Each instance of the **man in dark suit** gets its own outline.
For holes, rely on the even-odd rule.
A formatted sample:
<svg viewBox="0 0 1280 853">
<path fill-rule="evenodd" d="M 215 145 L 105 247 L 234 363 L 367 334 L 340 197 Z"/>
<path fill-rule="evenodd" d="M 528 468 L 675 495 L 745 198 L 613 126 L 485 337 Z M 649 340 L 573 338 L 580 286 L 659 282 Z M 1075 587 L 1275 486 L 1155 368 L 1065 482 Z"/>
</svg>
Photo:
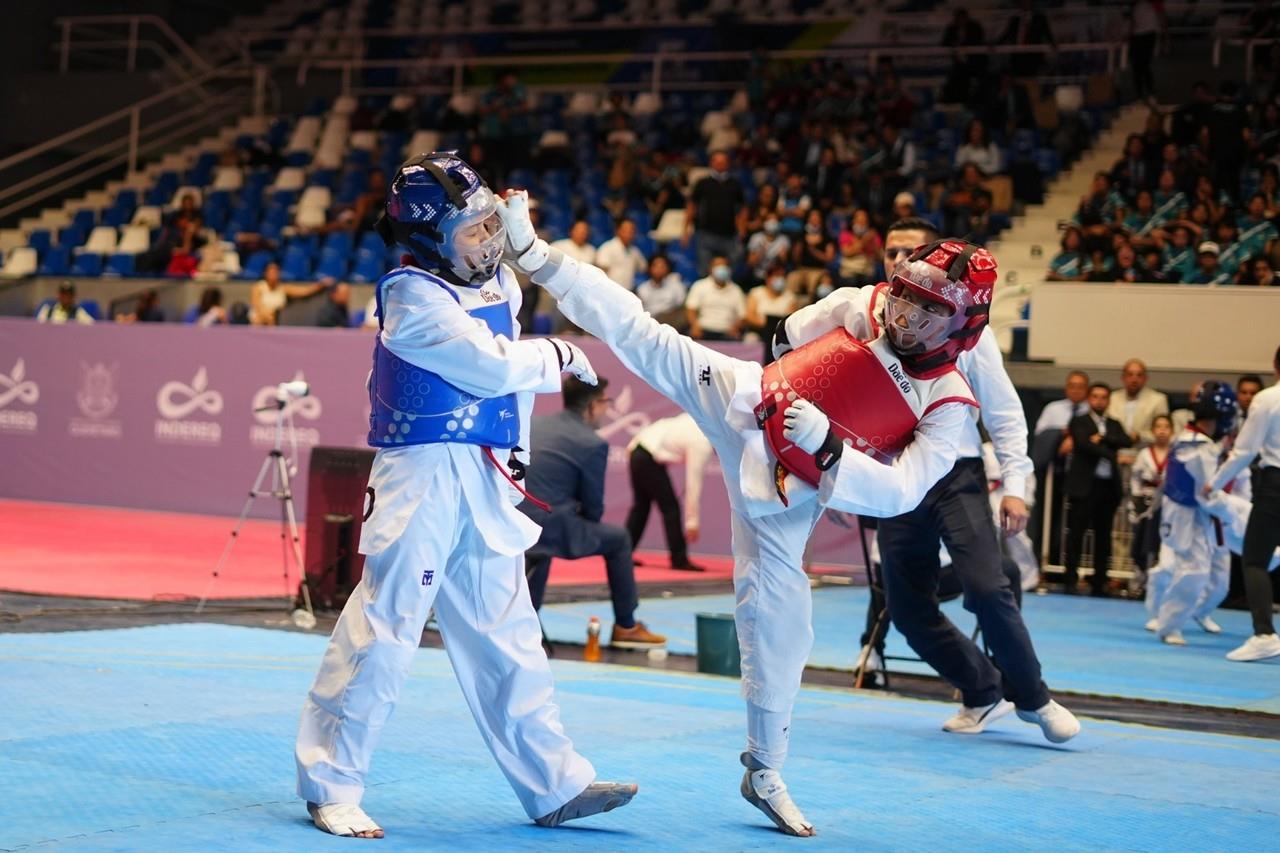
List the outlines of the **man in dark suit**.
<svg viewBox="0 0 1280 853">
<path fill-rule="evenodd" d="M 1093 596 L 1106 596 L 1106 579 L 1111 551 L 1111 538 L 1113 519 L 1122 495 L 1121 475 L 1117 463 L 1117 450 L 1132 447 L 1132 440 L 1118 420 L 1105 416 L 1111 398 L 1108 385 L 1095 383 L 1088 390 L 1089 411 L 1072 419 L 1069 428 L 1073 451 L 1067 474 L 1066 490 L 1069 502 L 1065 593 L 1074 594 L 1078 578 L 1079 559 L 1085 530 L 1092 529 L 1094 534 L 1094 573 L 1090 579 Z"/>
<path fill-rule="evenodd" d="M 630 536 L 624 527 L 602 522 L 609 444 L 594 431 L 608 407 L 607 380 L 600 378 L 597 385 L 587 385 L 572 377 L 565 378 L 562 391 L 564 410 L 555 415 L 533 417 L 531 425 L 531 461 L 525 482 L 529 493 L 550 506 L 550 513 L 526 501 L 519 508 L 542 528 L 540 539 L 525 557 L 531 599 L 536 610 L 541 606 L 553 557 L 573 559 L 589 556 L 604 556 L 614 612 L 611 645 L 627 648 L 645 648 L 665 644 L 665 637 L 649 632 L 644 624 L 633 617 L 638 602 Z"/>
</svg>

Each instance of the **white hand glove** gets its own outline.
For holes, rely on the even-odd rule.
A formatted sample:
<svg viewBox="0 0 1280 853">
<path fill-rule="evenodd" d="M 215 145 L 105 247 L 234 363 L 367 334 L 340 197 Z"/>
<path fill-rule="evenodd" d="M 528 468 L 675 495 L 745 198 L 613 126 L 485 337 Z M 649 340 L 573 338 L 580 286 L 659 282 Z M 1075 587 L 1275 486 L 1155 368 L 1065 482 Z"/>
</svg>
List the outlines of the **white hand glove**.
<svg viewBox="0 0 1280 853">
<path fill-rule="evenodd" d="M 784 437 L 809 454 L 815 454 L 823 445 L 830 430 L 829 419 L 818 406 L 804 399 L 797 399 L 784 411 Z"/>
<path fill-rule="evenodd" d="M 597 384 L 597 376 L 585 353 L 576 345 L 565 340 L 554 338 L 544 339 L 553 346 L 556 350 L 562 372 L 572 375 L 584 383 L 593 386 Z"/>
<path fill-rule="evenodd" d="M 531 273 L 541 268 L 546 262 L 549 250 L 548 244 L 537 236 L 529 215 L 529 198 L 526 190 L 508 190 L 497 206 L 497 212 L 505 227 L 507 246 L 507 256 L 527 273 Z"/>
</svg>

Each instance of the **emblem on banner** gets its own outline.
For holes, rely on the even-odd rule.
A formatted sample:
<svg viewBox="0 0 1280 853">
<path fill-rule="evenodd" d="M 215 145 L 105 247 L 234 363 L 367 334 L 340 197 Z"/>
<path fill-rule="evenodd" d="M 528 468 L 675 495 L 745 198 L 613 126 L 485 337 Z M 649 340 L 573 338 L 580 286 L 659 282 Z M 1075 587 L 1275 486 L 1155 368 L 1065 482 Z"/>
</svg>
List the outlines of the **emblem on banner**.
<svg viewBox="0 0 1280 853">
<path fill-rule="evenodd" d="M 35 432 L 38 425 L 38 417 L 36 412 L 21 408 L 35 405 L 39 401 L 40 393 L 38 384 L 34 381 L 26 378 L 25 363 L 24 359 L 18 358 L 13 368 L 6 374 L 0 372 L 0 430 L 15 432 Z"/>
<path fill-rule="evenodd" d="M 223 396 L 217 391 L 208 387 L 207 369 L 202 364 L 197 371 L 190 384 L 174 380 L 164 383 L 156 394 L 156 405 L 161 418 L 155 421 L 155 437 L 160 441 L 205 445 L 221 443 L 221 425 L 216 421 L 188 419 L 197 412 L 215 416 L 223 411 Z"/>
<path fill-rule="evenodd" d="M 121 421 L 109 418 L 116 410 L 119 399 L 116 389 L 118 365 L 108 366 L 102 363 L 89 364 L 80 362 L 80 384 L 75 397 L 82 417 L 73 417 L 69 423 L 69 433 L 75 437 L 120 438 L 122 434 Z"/>
</svg>

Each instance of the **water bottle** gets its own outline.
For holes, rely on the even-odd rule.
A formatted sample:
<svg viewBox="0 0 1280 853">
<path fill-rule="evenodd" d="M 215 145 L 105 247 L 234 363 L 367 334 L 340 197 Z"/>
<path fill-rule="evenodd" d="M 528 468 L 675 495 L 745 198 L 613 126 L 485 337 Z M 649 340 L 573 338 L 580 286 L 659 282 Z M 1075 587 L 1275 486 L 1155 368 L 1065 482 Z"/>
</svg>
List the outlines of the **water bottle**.
<svg viewBox="0 0 1280 853">
<path fill-rule="evenodd" d="M 587 640 L 583 657 L 586 662 L 599 662 L 601 659 L 600 640 L 601 624 L 597 616 L 590 617 L 587 629 Z"/>
</svg>

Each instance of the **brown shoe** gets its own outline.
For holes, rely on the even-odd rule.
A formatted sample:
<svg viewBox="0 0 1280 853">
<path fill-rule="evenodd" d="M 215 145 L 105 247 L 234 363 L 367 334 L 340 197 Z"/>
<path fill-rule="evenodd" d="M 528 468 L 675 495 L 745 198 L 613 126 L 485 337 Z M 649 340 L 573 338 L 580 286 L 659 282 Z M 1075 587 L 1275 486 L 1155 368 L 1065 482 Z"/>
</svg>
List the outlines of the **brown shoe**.
<svg viewBox="0 0 1280 853">
<path fill-rule="evenodd" d="M 613 627 L 610 642 L 611 646 L 622 648 L 646 648 L 665 645 L 667 637 L 651 633 L 643 622 L 637 621 L 633 628 L 624 628 L 615 623 Z"/>
</svg>

